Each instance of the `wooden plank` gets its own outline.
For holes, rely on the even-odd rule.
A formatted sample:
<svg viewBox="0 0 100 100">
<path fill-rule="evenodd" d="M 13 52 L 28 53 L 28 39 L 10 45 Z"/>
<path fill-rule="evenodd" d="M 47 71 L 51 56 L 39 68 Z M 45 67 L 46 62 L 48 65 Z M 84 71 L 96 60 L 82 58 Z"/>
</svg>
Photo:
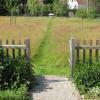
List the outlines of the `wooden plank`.
<svg viewBox="0 0 100 100">
<path fill-rule="evenodd" d="M 98 51 L 100 50 L 96 49 L 95 52 L 95 58 L 97 63 L 99 60 L 99 55 Z M 96 40 L 96 46 L 100 45 L 99 44 L 99 40 Z"/>
<path fill-rule="evenodd" d="M 87 50 L 83 49 L 83 63 L 87 62 L 86 61 L 86 51 Z M 83 44 L 86 45 L 86 40 L 85 41 L 84 39 Z"/>
<path fill-rule="evenodd" d="M 94 44 L 93 46 L 87 45 L 79 45 L 81 46 L 77 46 L 74 48 L 85 49 L 100 49 L 100 45 L 95 46 Z"/>
<path fill-rule="evenodd" d="M 15 57 L 15 48 L 12 49 L 12 55 L 14 59 Z M 12 45 L 15 45 L 15 40 L 12 40 Z"/>
<path fill-rule="evenodd" d="M 10 49 L 6 48 L 6 53 L 8 59 L 9 57 L 9 50 Z M 8 40 L 6 40 L 6 45 L 8 45 Z"/>
<path fill-rule="evenodd" d="M 26 39 L 24 42 L 26 46 L 26 47 L 25 51 L 26 61 L 30 62 L 30 39 Z"/>
<path fill-rule="evenodd" d="M 76 46 L 75 42 L 76 44 L 76 39 L 71 39 L 70 41 L 69 39 L 70 51 L 70 60 L 71 72 L 71 77 L 73 77 L 74 66 L 75 62 L 75 44 Z"/>
<path fill-rule="evenodd" d="M 18 56 L 21 57 L 21 49 L 19 47 L 18 52 Z M 21 45 L 21 41 L 20 39 L 18 44 Z"/>
<path fill-rule="evenodd" d="M 92 49 L 89 49 L 89 63 L 91 66 L 92 62 Z M 89 41 L 90 47 L 92 44 L 92 40 Z"/>
<path fill-rule="evenodd" d="M 27 47 L 24 45 L 2 45 L 2 48 L 7 49 L 7 48 L 10 49 L 25 49 Z"/>
</svg>

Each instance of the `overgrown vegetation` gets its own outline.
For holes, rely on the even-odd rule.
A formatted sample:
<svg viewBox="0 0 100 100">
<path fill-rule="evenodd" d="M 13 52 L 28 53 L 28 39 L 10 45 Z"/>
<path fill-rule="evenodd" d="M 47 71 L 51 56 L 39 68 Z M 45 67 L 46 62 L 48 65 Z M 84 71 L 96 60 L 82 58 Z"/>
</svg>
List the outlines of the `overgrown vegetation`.
<svg viewBox="0 0 100 100">
<path fill-rule="evenodd" d="M 80 9 L 76 11 L 76 15 L 77 17 L 90 18 L 96 18 L 96 9 L 94 8 L 92 8 L 87 11 L 87 9 L 83 8 L 84 9 Z"/>
<path fill-rule="evenodd" d="M 76 64 L 74 71 L 74 80 L 77 86 L 80 91 L 80 93 L 84 94 L 82 93 L 87 93 L 91 96 L 89 97 L 96 97 L 96 99 L 99 95 L 100 97 L 100 76 L 99 78 L 100 74 L 100 63 L 95 63 L 91 65 L 87 64 L 79 63 L 81 64 Z"/>
<path fill-rule="evenodd" d="M 27 90 L 30 85 L 32 82 L 32 65 L 28 62 L 22 57 L 17 57 L 14 59 L 9 56 L 9 59 L 6 55 L 4 51 L 3 52 L 1 48 L 0 51 L 0 100 L 6 100 L 4 99 L 11 100 L 15 99 L 16 100 L 20 100 L 17 98 L 20 98 L 22 100 L 27 100 L 28 98 L 28 94 Z"/>
</svg>

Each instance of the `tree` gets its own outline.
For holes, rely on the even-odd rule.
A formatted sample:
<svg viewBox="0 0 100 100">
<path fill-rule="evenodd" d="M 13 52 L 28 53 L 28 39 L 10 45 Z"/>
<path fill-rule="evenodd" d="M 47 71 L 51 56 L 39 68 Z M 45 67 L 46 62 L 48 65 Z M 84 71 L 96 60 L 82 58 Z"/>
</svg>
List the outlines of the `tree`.
<svg viewBox="0 0 100 100">
<path fill-rule="evenodd" d="M 6 6 L 5 4 L 6 8 L 8 11 L 10 15 L 10 25 L 12 21 L 13 23 L 13 19 L 16 25 L 16 18 L 14 16 L 17 11 L 18 7 L 18 0 L 5 0 L 6 4 Z"/>
<path fill-rule="evenodd" d="M 28 0 L 27 5 L 28 3 L 28 8 L 30 16 L 31 15 L 36 15 L 37 11 L 37 1 L 35 0 Z"/>
<path fill-rule="evenodd" d="M 6 6 L 6 0 L 0 0 L 0 15 L 6 15 L 8 13 L 8 9 L 7 11 L 5 4 Z"/>
</svg>

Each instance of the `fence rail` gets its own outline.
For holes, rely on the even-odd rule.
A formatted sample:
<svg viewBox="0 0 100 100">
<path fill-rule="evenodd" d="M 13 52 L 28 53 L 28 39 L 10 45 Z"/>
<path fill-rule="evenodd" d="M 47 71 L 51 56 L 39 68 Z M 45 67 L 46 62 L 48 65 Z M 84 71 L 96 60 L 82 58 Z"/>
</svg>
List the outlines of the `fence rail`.
<svg viewBox="0 0 100 100">
<path fill-rule="evenodd" d="M 5 44 L 4 45 L 1 39 L 0 42 L 0 48 L 2 51 L 2 59 L 3 57 L 3 50 L 5 49 L 7 57 L 9 57 L 10 53 L 10 50 L 8 49 L 12 49 L 12 53 L 11 51 L 12 55 L 12 57 L 15 58 L 16 54 L 16 48 L 18 50 L 17 53 L 18 51 L 18 56 L 21 56 L 22 54 L 22 48 L 24 50 L 24 54 L 26 59 L 26 61 L 30 61 L 30 39 L 26 39 L 24 42 L 24 43 L 23 45 L 21 40 L 19 40 L 18 44 L 15 44 L 15 40 L 12 40 L 12 44 L 9 44 L 9 42 L 7 39 Z"/>
<path fill-rule="evenodd" d="M 79 63 L 80 61 L 80 56 L 82 56 L 82 62 L 85 63 L 87 62 L 86 59 L 87 56 L 86 53 L 88 49 L 88 63 L 91 64 L 92 64 L 93 60 L 93 55 L 95 57 L 95 61 L 98 62 L 99 60 L 99 55 L 100 45 L 100 41 L 99 40 L 95 40 L 97 41 L 93 44 L 93 41 L 92 40 L 86 41 L 85 39 L 81 45 L 79 41 L 80 40 L 75 39 L 71 39 L 70 41 L 69 39 L 70 51 L 70 57 L 69 61 L 71 68 L 71 76 L 73 76 L 74 66 L 76 62 Z M 80 49 L 82 52 L 81 51 L 82 55 L 80 55 Z M 94 54 L 93 52 L 94 49 Z"/>
</svg>

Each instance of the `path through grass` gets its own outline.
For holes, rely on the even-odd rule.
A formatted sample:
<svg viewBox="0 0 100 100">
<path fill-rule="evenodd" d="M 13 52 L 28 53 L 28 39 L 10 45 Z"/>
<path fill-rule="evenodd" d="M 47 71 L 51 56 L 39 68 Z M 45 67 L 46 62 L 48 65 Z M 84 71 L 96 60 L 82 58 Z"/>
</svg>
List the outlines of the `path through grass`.
<svg viewBox="0 0 100 100">
<path fill-rule="evenodd" d="M 41 42 L 39 47 L 34 57 L 33 56 L 33 61 L 32 61 L 35 67 L 34 70 L 35 68 L 35 73 L 39 75 L 45 75 L 43 74 L 47 75 L 51 75 L 49 74 L 56 75 L 68 75 L 70 72 L 68 67 L 67 66 L 66 62 L 64 62 L 66 58 L 65 58 L 66 56 L 63 57 L 63 58 L 58 55 L 56 55 L 56 51 L 57 49 L 55 47 L 55 42 L 53 36 L 52 27 L 53 29 L 53 18 L 50 18 L 47 26 L 47 31 L 46 29 L 45 35 L 42 41 Z"/>
</svg>

